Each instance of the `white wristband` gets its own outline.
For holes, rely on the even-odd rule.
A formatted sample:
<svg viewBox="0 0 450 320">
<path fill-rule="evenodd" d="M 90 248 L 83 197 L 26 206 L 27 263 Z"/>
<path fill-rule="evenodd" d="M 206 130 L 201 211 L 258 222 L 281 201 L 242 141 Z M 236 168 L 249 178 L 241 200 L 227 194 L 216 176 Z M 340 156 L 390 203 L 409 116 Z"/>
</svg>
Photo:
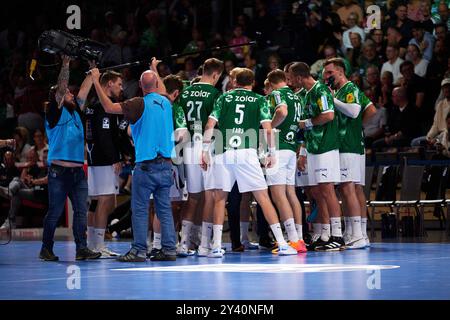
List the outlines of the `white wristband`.
<svg viewBox="0 0 450 320">
<path fill-rule="evenodd" d="M 299 155 L 301 156 L 305 156 L 305 157 L 307 156 L 307 152 L 306 148 L 302 147 L 300 149 Z"/>
<path fill-rule="evenodd" d="M 310 119 L 306 119 L 305 122 L 305 128 L 308 129 L 312 128 L 313 126 L 312 120 L 309 118 Z"/>
<path fill-rule="evenodd" d="M 276 151 L 276 148 L 274 147 L 270 148 L 269 146 L 268 151 L 268 155 L 275 155 Z"/>
</svg>

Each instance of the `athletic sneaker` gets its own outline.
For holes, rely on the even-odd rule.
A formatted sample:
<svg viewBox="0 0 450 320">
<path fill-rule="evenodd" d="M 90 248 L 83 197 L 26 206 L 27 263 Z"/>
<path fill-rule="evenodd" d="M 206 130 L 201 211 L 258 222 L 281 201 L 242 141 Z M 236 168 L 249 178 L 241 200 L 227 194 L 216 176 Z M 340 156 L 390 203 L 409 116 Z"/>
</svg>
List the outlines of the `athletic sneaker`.
<svg viewBox="0 0 450 320">
<path fill-rule="evenodd" d="M 100 250 L 101 256 L 100 258 L 104 259 L 106 258 L 117 257 L 121 254 L 115 253 L 117 252 L 112 251 L 108 248 L 106 247 L 104 247 Z"/>
<path fill-rule="evenodd" d="M 147 252 L 147 258 L 151 258 L 152 257 L 157 255 L 155 254 L 158 254 L 162 249 L 153 248 L 150 252 Z"/>
<path fill-rule="evenodd" d="M 370 241 L 371 240 L 367 237 L 364 238 L 364 239 L 366 243 L 366 247 L 370 247 L 371 246 Z"/>
<path fill-rule="evenodd" d="M 331 236 L 327 243 L 322 244 L 324 245 L 317 246 L 315 247 L 315 251 L 324 251 L 328 252 L 344 250 L 345 248 L 345 244 L 343 238 L 344 237 L 337 237 Z"/>
<path fill-rule="evenodd" d="M 348 233 L 345 233 L 345 231 L 343 235 L 344 243 L 346 244 L 352 241 L 352 235 Z"/>
<path fill-rule="evenodd" d="M 187 257 L 189 255 L 189 251 L 187 245 L 185 244 L 180 244 L 177 249 L 177 256 L 182 257 Z"/>
<path fill-rule="evenodd" d="M 210 250 L 211 249 L 200 246 L 197 251 L 197 256 L 200 257 L 207 257 L 209 255 L 210 251 Z"/>
<path fill-rule="evenodd" d="M 264 238 L 260 239 L 258 248 L 261 250 L 269 250 L 271 251 L 277 248 L 276 242 L 273 241 L 269 238 Z"/>
<path fill-rule="evenodd" d="M 132 248 L 129 252 L 124 255 L 118 257 L 118 258 L 115 259 L 120 262 L 145 262 L 147 257 L 139 255 L 137 250 Z"/>
<path fill-rule="evenodd" d="M 303 240 L 299 240 L 296 242 L 290 242 L 289 245 L 293 248 L 299 253 L 302 253 L 307 252 L 307 249 L 304 241 Z"/>
<path fill-rule="evenodd" d="M 243 247 L 244 245 L 245 250 L 258 250 L 259 247 L 257 243 L 250 242 L 249 240 L 246 240 L 242 241 L 242 243 Z"/>
<path fill-rule="evenodd" d="M 346 249 L 351 249 L 349 250 L 356 249 L 364 249 L 366 246 L 366 242 L 364 238 L 363 237 L 359 239 L 352 239 L 347 243 L 346 241 L 345 245 Z"/>
<path fill-rule="evenodd" d="M 176 261 L 176 255 L 174 254 L 170 255 L 166 254 L 161 250 L 160 249 L 156 255 L 151 257 L 150 260 L 153 261 Z"/>
<path fill-rule="evenodd" d="M 103 255 L 99 252 L 95 252 L 87 248 L 83 248 L 76 251 L 76 260 L 91 260 L 100 258 L 100 256 Z"/>
<path fill-rule="evenodd" d="M 310 251 L 315 251 L 315 248 L 318 246 L 320 246 L 326 243 L 327 242 L 321 239 L 321 235 L 317 234 L 313 234 L 311 240 L 311 241 L 307 246 L 307 250 Z"/>
<path fill-rule="evenodd" d="M 207 256 L 209 258 L 222 258 L 225 252 L 226 251 L 220 248 L 214 248 L 216 249 L 212 249 Z"/>
<path fill-rule="evenodd" d="M 292 247 L 291 246 L 286 244 L 287 245 L 279 246 L 277 253 L 280 256 L 295 255 L 297 254 L 297 250 Z"/>
</svg>

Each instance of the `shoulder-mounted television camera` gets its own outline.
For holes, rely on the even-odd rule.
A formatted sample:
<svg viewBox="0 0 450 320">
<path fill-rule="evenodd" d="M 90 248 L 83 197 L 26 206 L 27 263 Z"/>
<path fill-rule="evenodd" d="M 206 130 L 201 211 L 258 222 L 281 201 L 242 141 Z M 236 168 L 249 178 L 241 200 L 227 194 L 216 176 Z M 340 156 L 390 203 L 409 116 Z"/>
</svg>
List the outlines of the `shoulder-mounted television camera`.
<svg viewBox="0 0 450 320">
<path fill-rule="evenodd" d="M 52 54 L 64 54 L 73 58 L 80 58 L 89 61 L 94 60 L 98 63 L 101 59 L 106 46 L 103 44 L 62 31 L 58 30 L 50 30 L 42 33 L 38 40 L 38 47 L 43 51 Z"/>
</svg>

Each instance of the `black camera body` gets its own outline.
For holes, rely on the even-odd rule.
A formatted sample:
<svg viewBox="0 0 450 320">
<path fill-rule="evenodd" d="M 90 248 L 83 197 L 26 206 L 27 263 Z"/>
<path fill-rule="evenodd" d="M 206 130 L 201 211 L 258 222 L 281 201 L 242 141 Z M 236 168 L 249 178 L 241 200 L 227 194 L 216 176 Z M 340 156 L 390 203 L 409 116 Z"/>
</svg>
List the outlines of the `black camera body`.
<svg viewBox="0 0 450 320">
<path fill-rule="evenodd" d="M 64 54 L 73 58 L 80 58 L 89 61 L 93 60 L 97 62 L 101 60 L 106 45 L 62 31 L 58 30 L 49 30 L 42 33 L 38 40 L 38 47 L 43 51 L 52 54 Z"/>
</svg>

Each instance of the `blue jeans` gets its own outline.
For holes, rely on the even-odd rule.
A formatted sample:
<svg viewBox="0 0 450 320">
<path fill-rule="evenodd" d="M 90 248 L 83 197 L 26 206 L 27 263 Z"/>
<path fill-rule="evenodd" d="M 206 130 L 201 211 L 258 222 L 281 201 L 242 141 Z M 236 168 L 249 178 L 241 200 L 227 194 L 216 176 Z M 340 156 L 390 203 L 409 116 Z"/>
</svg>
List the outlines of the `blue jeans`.
<svg viewBox="0 0 450 320">
<path fill-rule="evenodd" d="M 157 218 L 160 220 L 161 228 L 161 243 L 163 252 L 167 255 L 176 255 L 176 236 L 169 193 L 171 187 L 173 183 L 173 179 L 171 171 L 171 163 L 163 161 L 155 163 L 136 163 L 132 181 L 132 218 L 133 240 L 132 247 L 137 251 L 139 256 L 145 257 L 147 251 L 148 219 L 148 212 L 150 195 L 153 194 Z"/>
<path fill-rule="evenodd" d="M 73 168 L 51 165 L 49 169 L 48 178 L 48 185 L 49 205 L 48 212 L 44 219 L 43 242 L 43 247 L 52 250 L 54 242 L 54 234 L 58 223 L 64 209 L 66 198 L 69 197 L 73 208 L 73 233 L 77 250 L 86 248 L 87 210 L 87 205 L 88 189 L 87 180 L 84 171 L 81 167 Z"/>
</svg>

